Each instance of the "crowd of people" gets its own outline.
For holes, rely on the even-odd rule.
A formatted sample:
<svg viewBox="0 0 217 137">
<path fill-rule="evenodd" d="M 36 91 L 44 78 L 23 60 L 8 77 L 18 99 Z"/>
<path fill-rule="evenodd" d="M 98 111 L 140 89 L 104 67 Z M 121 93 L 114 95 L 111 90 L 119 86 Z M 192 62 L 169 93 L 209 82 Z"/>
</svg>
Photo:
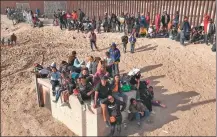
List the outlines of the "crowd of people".
<svg viewBox="0 0 217 137">
<path fill-rule="evenodd" d="M 142 117 L 146 117 L 148 122 L 149 114 L 155 114 L 152 110 L 152 105 L 157 106 L 163 107 L 167 107 L 159 101 L 154 100 L 154 96 L 153 87 L 149 85 L 149 81 L 143 81 L 140 79 L 141 75 L 140 70 L 133 71 L 132 75 L 120 75 L 119 66 L 121 54 L 115 43 L 112 43 L 110 49 L 105 53 L 105 57 L 97 57 L 89 56 L 86 61 L 82 61 L 78 59 L 76 51 L 72 51 L 71 55 L 68 57 L 68 61 L 62 61 L 57 70 L 57 65 L 55 61 L 47 67 L 43 67 L 42 65 L 38 64 L 34 64 L 37 77 L 42 78 L 49 78 L 52 85 L 52 93 L 54 97 L 53 103 L 57 103 L 60 97 L 62 98 L 63 102 L 61 106 L 66 106 L 69 102 L 69 96 L 76 96 L 82 107 L 83 111 L 86 111 L 86 106 L 91 104 L 93 108 L 101 107 L 102 111 L 103 119 L 107 127 L 111 127 L 110 136 L 114 136 L 115 129 L 117 126 L 117 133 L 120 134 L 121 130 L 122 121 L 123 121 L 124 128 L 127 128 L 127 124 L 134 119 L 137 120 L 138 127 L 140 126 Z M 125 93 L 132 90 L 136 90 L 136 98 L 130 98 L 130 105 L 127 105 L 128 102 L 128 97 Z M 124 111 L 129 113 L 129 117 L 122 120 L 122 114 L 120 113 Z M 129 108 L 125 107 L 129 106 Z"/>
<path fill-rule="evenodd" d="M 120 75 L 119 66 L 121 54 L 116 43 L 112 43 L 110 49 L 105 53 L 105 57 L 97 57 L 89 56 L 85 62 L 78 59 L 76 51 L 73 50 L 67 61 L 62 61 L 58 69 L 56 62 L 54 62 L 46 68 L 38 63 L 34 64 L 36 76 L 39 78 L 49 78 L 52 86 L 52 93 L 54 97 L 53 103 L 57 103 L 60 98 L 62 98 L 63 102 L 61 106 L 65 106 L 69 104 L 69 96 L 76 96 L 81 105 L 83 110 L 86 111 L 86 106 L 91 104 L 93 108 L 101 107 L 102 109 L 103 119 L 107 127 L 110 127 L 110 136 L 113 136 L 116 128 L 119 135 L 121 131 L 122 122 L 125 128 L 129 122 L 135 119 L 139 127 L 141 124 L 141 119 L 144 117 L 148 119 L 150 115 L 155 113 L 152 110 L 152 106 L 157 106 L 165 108 L 166 106 L 159 101 L 154 99 L 154 88 L 150 85 L 150 81 L 141 81 L 141 74 L 140 70 L 136 69 L 132 71 L 131 75 Z M 104 32 L 123 32 L 124 34 L 121 38 L 124 53 L 127 53 L 127 44 L 130 43 L 130 52 L 134 53 L 135 46 L 137 39 L 141 37 L 156 38 L 166 37 L 178 41 L 184 46 L 186 40 L 189 40 L 193 43 L 198 43 L 198 41 L 213 45 L 212 51 L 216 50 L 215 45 L 216 41 L 215 34 L 215 25 L 212 19 L 207 14 L 204 18 L 204 21 L 200 27 L 192 27 L 189 22 L 187 17 L 185 15 L 183 22 L 179 25 L 179 11 L 175 12 L 174 17 L 170 17 L 165 10 L 162 15 L 157 14 L 152 21 L 149 12 L 145 15 L 138 12 L 135 15 L 123 12 L 118 16 L 113 13 L 109 15 L 106 11 L 103 17 L 94 18 L 90 20 L 80 8 L 77 13 L 75 10 L 71 13 L 59 9 L 54 14 L 53 24 L 60 27 L 61 30 L 68 28 L 84 32 L 85 28 L 84 23 L 90 32 L 89 36 L 91 51 L 99 50 L 96 44 L 97 36 L 95 32 L 100 33 L 102 27 Z M 23 15 L 28 23 L 32 23 L 33 21 L 34 27 L 39 21 L 40 12 L 37 8 L 35 14 L 30 10 L 24 10 Z M 129 98 L 125 93 L 132 90 L 136 90 L 136 98 L 131 98 L 129 106 L 127 103 Z M 9 7 L 5 10 L 9 18 L 15 10 Z M 128 119 L 122 119 L 122 111 L 128 111 Z M 17 42 L 14 34 L 12 42 Z"/>
<path fill-rule="evenodd" d="M 43 26 L 43 22 L 42 21 L 41 22 L 39 18 L 41 14 L 40 15 L 40 11 L 37 7 L 35 12 L 34 14 L 32 10 L 24 9 L 15 8 L 11 7 L 7 7 L 5 11 L 8 18 L 11 19 L 12 19 L 14 25 L 18 23 L 23 21 L 29 23 L 27 24 L 32 24 L 33 27 L 41 27 Z M 17 20 L 14 24 L 14 21 L 13 20 Z"/>
<path fill-rule="evenodd" d="M 104 32 L 123 32 L 127 35 L 133 35 L 137 38 L 141 37 L 154 38 L 169 38 L 178 41 L 181 45 L 185 46 L 185 41 L 195 44 L 200 43 L 204 43 L 208 45 L 213 44 L 212 51 L 216 51 L 215 42 L 216 44 L 215 33 L 215 25 L 213 21 L 208 14 L 204 16 L 204 20 L 202 24 L 194 27 L 190 25 L 187 15 L 183 18 L 185 19 L 179 23 L 179 13 L 177 10 L 174 14 L 174 17 L 170 17 L 170 16 L 165 9 L 162 15 L 157 14 L 152 21 L 149 12 L 145 15 L 138 12 L 135 14 L 126 13 L 122 12 L 119 16 L 113 13 L 109 15 L 106 11 L 104 15 L 105 16 L 96 18 L 94 15 L 92 19 L 90 19 L 84 15 L 86 14 L 79 8 L 78 13 L 74 10 L 72 13 L 59 10 L 54 13 L 54 20 L 55 24 L 59 24 L 60 28 L 64 28 L 71 27 L 75 29 L 80 30 L 83 32 L 85 27 L 84 23 L 86 23 L 86 27 L 88 31 L 96 31 L 97 33 L 101 33 L 101 26 Z M 135 41 L 130 43 L 135 46 Z M 133 48 L 132 51 L 133 53 Z"/>
</svg>

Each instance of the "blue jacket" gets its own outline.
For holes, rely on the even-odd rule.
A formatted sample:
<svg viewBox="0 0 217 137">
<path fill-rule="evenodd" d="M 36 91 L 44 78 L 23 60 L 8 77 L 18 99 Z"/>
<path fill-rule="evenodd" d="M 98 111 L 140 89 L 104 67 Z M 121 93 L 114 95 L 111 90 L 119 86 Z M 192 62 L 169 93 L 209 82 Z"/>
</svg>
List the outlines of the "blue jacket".
<svg viewBox="0 0 217 137">
<path fill-rule="evenodd" d="M 114 51 L 112 48 L 109 50 L 110 56 L 114 62 L 120 62 L 120 55 L 121 57 L 119 49 L 115 48 Z"/>
<path fill-rule="evenodd" d="M 145 28 L 147 28 L 147 24 L 146 20 L 144 16 L 141 16 L 140 25 L 144 27 Z"/>
</svg>

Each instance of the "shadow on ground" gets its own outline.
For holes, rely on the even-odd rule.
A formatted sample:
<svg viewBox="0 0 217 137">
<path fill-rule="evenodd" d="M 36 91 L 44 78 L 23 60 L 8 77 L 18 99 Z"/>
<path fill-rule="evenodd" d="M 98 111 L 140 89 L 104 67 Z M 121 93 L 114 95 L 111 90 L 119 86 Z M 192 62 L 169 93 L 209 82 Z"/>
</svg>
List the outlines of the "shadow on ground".
<svg viewBox="0 0 217 137">
<path fill-rule="evenodd" d="M 176 93 L 170 94 L 165 94 L 165 92 L 170 92 L 162 86 L 156 86 L 156 85 L 161 82 L 156 79 L 164 78 L 165 76 L 166 75 L 163 75 L 159 76 L 152 76 L 144 79 L 146 80 L 150 80 L 151 84 L 154 88 L 154 90 L 155 96 L 157 100 L 159 99 L 163 103 L 167 105 L 167 108 L 153 107 L 153 109 L 155 113 L 153 117 L 153 123 L 149 124 L 143 119 L 143 125 L 139 128 L 136 123 L 136 121 L 133 121 L 128 124 L 128 129 L 132 129 L 130 130 L 124 130 L 123 128 L 121 135 L 125 135 L 123 136 L 137 134 L 141 136 L 144 136 L 145 132 L 150 132 L 162 127 L 164 125 L 178 119 L 177 117 L 172 115 L 174 113 L 178 111 L 186 111 L 191 109 L 191 108 L 199 106 L 205 104 L 216 102 L 216 99 L 209 100 L 201 102 L 189 104 L 188 103 L 192 100 L 190 98 L 200 95 L 195 91 L 184 91 Z M 149 71 L 152 69 L 145 69 L 145 71 Z M 147 68 L 151 68 L 153 67 L 149 67 Z M 180 105 L 184 105 L 182 106 L 178 106 Z M 185 105 L 183 104 L 187 104 L 188 105 Z"/>
</svg>

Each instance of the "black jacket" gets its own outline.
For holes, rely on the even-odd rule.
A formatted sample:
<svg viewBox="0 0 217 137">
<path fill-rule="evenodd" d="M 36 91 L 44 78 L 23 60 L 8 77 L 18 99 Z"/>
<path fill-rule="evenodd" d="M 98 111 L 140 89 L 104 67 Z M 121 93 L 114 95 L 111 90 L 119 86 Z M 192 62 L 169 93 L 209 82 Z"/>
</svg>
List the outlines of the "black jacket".
<svg viewBox="0 0 217 137">
<path fill-rule="evenodd" d="M 214 23 L 210 23 L 209 26 L 208 30 L 208 34 L 212 34 L 210 35 L 215 34 L 215 30 L 216 32 L 215 28 L 215 24 Z"/>
<path fill-rule="evenodd" d="M 125 110 L 126 106 L 126 102 L 125 104 L 124 102 L 119 100 L 115 98 L 114 97 L 114 102 L 112 103 L 106 98 L 101 101 L 103 103 L 101 104 L 106 104 L 108 109 L 109 116 L 113 116 L 118 117 L 116 116 L 121 116 L 121 112 Z M 122 109 L 121 107 L 122 105 Z"/>
<path fill-rule="evenodd" d="M 166 15 L 162 15 L 161 20 L 162 24 L 165 25 L 169 23 L 170 21 L 170 17 L 167 13 Z M 167 21 L 166 19 L 167 16 Z"/>
</svg>

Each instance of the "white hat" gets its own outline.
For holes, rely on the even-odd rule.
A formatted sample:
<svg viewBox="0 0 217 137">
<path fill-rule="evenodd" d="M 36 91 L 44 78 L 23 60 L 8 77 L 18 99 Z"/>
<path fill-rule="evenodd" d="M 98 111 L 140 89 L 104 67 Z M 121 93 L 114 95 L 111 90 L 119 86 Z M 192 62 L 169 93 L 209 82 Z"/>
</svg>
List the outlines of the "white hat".
<svg viewBox="0 0 217 137">
<path fill-rule="evenodd" d="M 56 62 L 54 62 L 49 66 L 53 67 L 56 67 Z"/>
</svg>

